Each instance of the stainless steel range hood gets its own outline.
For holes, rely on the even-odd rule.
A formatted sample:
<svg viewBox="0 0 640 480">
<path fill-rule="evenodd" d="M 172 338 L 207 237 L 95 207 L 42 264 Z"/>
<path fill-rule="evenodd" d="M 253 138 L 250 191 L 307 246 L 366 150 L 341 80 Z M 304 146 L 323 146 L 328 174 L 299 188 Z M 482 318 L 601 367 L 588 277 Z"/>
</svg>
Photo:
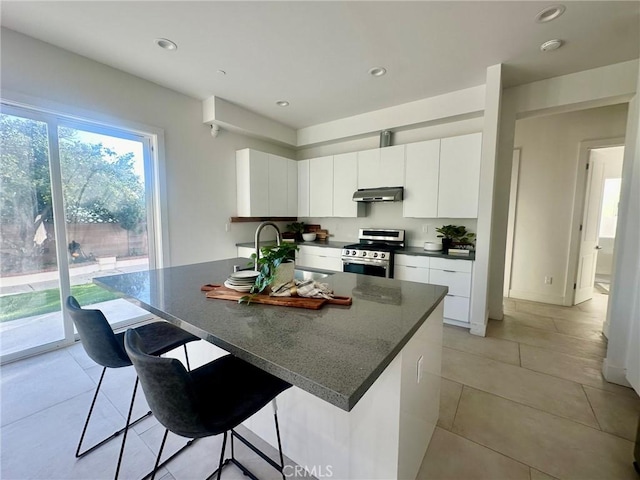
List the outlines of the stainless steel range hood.
<svg viewBox="0 0 640 480">
<path fill-rule="evenodd" d="M 376 188 L 360 189 L 355 192 L 353 196 L 353 201 L 360 202 L 388 202 L 403 201 L 403 187 L 382 187 L 380 188 Z"/>
</svg>

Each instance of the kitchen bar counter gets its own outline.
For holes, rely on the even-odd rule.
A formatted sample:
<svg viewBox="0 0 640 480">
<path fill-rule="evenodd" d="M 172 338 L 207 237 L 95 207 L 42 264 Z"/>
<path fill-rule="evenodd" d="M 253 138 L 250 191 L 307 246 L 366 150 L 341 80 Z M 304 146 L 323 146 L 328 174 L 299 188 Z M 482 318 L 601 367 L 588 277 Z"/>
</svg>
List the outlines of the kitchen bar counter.
<svg viewBox="0 0 640 480">
<path fill-rule="evenodd" d="M 438 419 L 442 346 L 443 299 L 447 291 L 446 287 L 337 272 L 323 279 L 337 294 L 354 297 L 352 306 L 325 305 L 320 311 L 207 299 L 199 288 L 206 283 L 222 283 L 241 259 L 228 260 L 97 278 L 95 282 L 138 302 L 148 310 L 294 385 L 278 396 L 278 413 L 284 453 L 299 465 L 307 468 L 320 478 L 327 476 L 344 479 L 373 479 L 416 478 Z M 242 423 L 272 445 L 277 447 L 272 410 L 269 405 Z"/>
<path fill-rule="evenodd" d="M 398 353 L 446 295 L 446 287 L 341 273 L 336 273 L 323 279 L 337 295 L 354 296 L 352 307 L 326 306 L 317 311 L 293 308 L 239 304 L 229 301 L 207 299 L 199 289 L 204 283 L 222 284 L 235 265 L 242 262 L 237 258 L 214 262 L 95 278 L 96 283 L 140 302 L 142 307 L 184 329 L 346 411 L 350 410 Z"/>
</svg>

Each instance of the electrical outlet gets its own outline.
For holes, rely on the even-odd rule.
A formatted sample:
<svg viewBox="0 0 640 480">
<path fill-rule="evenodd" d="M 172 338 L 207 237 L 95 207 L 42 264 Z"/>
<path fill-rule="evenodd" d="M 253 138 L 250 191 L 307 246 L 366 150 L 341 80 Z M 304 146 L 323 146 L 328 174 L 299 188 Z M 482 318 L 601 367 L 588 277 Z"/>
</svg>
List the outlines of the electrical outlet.
<svg viewBox="0 0 640 480">
<path fill-rule="evenodd" d="M 417 383 L 420 383 L 422 378 L 423 366 L 423 356 L 420 356 L 420 357 L 417 362 L 417 373 L 416 371 L 417 379 Z"/>
<path fill-rule="evenodd" d="M 545 276 L 544 283 L 548 285 L 551 285 L 553 281 L 553 277 L 551 276 Z"/>
<path fill-rule="evenodd" d="M 429 224 L 423 224 L 422 227 L 422 232 L 426 234 L 427 233 L 429 232 Z"/>
<path fill-rule="evenodd" d="M 230 230 L 230 225 L 229 223 L 225 223 L 225 232 L 229 232 Z"/>
</svg>

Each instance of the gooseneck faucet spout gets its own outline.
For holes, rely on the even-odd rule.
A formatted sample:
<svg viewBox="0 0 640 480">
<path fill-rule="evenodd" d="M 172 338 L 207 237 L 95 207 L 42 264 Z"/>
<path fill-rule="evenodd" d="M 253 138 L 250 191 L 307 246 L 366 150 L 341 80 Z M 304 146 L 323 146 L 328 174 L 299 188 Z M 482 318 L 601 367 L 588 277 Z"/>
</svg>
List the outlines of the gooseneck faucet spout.
<svg viewBox="0 0 640 480">
<path fill-rule="evenodd" d="M 274 222 L 266 221 L 261 223 L 257 228 L 255 234 L 255 253 L 256 257 L 255 261 L 254 270 L 258 272 L 258 261 L 260 257 L 260 249 L 259 245 L 260 241 L 260 235 L 263 228 L 270 225 L 275 229 L 277 234 L 276 237 L 277 245 L 280 246 L 281 244 L 281 233 L 278 227 Z"/>
</svg>

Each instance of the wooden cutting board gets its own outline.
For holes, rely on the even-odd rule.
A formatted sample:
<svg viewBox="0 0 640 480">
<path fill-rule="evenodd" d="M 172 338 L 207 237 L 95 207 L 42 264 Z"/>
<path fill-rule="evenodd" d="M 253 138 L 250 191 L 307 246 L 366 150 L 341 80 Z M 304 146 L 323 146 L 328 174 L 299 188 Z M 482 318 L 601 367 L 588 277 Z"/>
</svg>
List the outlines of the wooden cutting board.
<svg viewBox="0 0 640 480">
<path fill-rule="evenodd" d="M 332 299 L 297 297 L 283 297 L 271 296 L 263 294 L 257 294 L 252 296 L 251 303 L 265 304 L 301 308 L 318 310 L 325 304 L 331 304 L 348 306 L 352 304 L 352 297 L 336 296 Z M 250 294 L 236 291 L 220 285 L 207 284 L 200 289 L 206 292 L 206 298 L 238 301 L 241 298 Z"/>
</svg>

